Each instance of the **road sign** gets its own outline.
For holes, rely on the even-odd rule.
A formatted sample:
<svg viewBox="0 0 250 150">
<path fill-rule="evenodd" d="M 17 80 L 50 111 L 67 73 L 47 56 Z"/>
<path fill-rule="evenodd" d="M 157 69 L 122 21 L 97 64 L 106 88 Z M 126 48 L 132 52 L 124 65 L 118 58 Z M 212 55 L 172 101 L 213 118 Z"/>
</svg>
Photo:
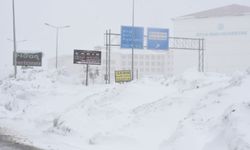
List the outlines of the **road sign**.
<svg viewBox="0 0 250 150">
<path fill-rule="evenodd" d="M 16 65 L 19 66 L 42 66 L 42 52 L 32 53 L 17 52 L 16 55 L 17 53 L 16 58 Z M 14 59 L 12 60 L 14 61 Z M 12 63 L 14 64 L 14 62 Z"/>
<path fill-rule="evenodd" d="M 143 49 L 144 37 L 144 28 L 142 27 L 136 27 L 126 26 L 122 26 L 121 29 L 121 48 L 128 48 Z"/>
<path fill-rule="evenodd" d="M 129 70 L 117 70 L 119 71 L 115 71 L 115 82 L 128 82 L 132 80 L 131 75 L 131 71 Z"/>
<path fill-rule="evenodd" d="M 169 48 L 169 29 L 153 28 L 148 28 L 147 33 L 147 49 L 158 50 L 168 50 Z"/>
<path fill-rule="evenodd" d="M 85 50 L 74 50 L 74 64 L 82 64 L 97 65 L 101 65 L 101 51 L 97 51 Z"/>
</svg>

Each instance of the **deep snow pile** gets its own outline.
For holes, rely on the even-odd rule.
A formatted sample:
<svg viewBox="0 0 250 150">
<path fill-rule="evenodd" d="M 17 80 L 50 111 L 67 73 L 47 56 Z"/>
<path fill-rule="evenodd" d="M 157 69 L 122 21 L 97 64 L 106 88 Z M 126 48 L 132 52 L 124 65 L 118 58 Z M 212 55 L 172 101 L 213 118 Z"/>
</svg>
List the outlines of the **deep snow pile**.
<svg viewBox="0 0 250 150">
<path fill-rule="evenodd" d="M 214 73 L 200 73 L 193 71 L 189 71 L 179 76 L 167 79 L 158 77 L 150 77 L 146 78 L 126 84 L 116 84 L 106 85 L 98 84 L 87 87 L 83 86 L 79 77 L 73 76 L 65 70 L 53 71 L 31 70 L 19 74 L 16 80 L 7 77 L 0 79 L 0 129 L 7 134 L 14 135 L 18 141 L 37 146 L 46 149 L 73 150 L 83 149 L 94 150 L 114 150 L 118 149 L 131 150 L 136 150 L 140 149 L 149 150 L 181 150 L 185 149 L 200 150 L 250 150 L 250 91 L 250 71 L 226 75 Z"/>
</svg>

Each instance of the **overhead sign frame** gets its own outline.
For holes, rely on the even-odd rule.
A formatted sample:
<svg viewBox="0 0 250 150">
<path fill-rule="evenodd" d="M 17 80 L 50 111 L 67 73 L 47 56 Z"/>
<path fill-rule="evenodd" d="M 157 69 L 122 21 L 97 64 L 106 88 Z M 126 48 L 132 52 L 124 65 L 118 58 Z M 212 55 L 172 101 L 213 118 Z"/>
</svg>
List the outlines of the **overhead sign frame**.
<svg viewBox="0 0 250 150">
<path fill-rule="evenodd" d="M 204 58 L 205 48 L 205 39 L 201 38 L 197 38 L 179 37 L 168 37 L 168 44 L 169 50 L 185 50 L 198 51 L 198 71 L 200 72 L 204 72 L 204 66 L 205 62 Z M 112 34 L 111 29 L 107 30 L 106 29 L 105 37 L 106 45 L 105 43 L 106 53 L 106 75 L 109 74 L 109 77 L 110 77 L 110 53 L 111 55 L 110 51 L 111 47 L 118 47 L 122 48 L 126 47 L 122 44 L 124 38 L 122 38 L 122 31 L 119 35 L 119 33 L 113 33 Z M 132 51 L 132 69 L 131 69 L 133 73 L 134 67 L 134 61 L 133 56 L 134 58 L 133 48 Z M 117 43 L 110 39 L 116 38 L 120 38 L 120 43 Z M 110 83 L 110 78 L 109 78 L 107 78 L 106 83 Z M 148 47 L 146 46 L 148 45 L 144 46 L 142 47 Z M 132 46 L 128 47 L 131 48 L 131 47 Z"/>
</svg>

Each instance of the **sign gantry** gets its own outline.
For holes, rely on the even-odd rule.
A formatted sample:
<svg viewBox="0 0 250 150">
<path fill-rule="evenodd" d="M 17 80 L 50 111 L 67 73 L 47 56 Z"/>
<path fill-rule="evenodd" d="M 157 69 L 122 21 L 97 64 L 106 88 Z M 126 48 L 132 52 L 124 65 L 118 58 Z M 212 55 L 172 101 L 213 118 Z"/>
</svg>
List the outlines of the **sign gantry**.
<svg viewBox="0 0 250 150">
<path fill-rule="evenodd" d="M 171 50 L 169 49 L 178 50 L 183 50 L 198 51 L 198 71 L 200 72 L 204 72 L 204 52 L 205 48 L 204 44 L 205 40 L 200 38 L 196 38 L 176 37 L 169 37 L 169 29 L 159 28 L 148 28 L 147 33 L 147 35 L 144 35 L 144 29 L 141 27 L 122 26 L 121 28 L 121 32 L 120 34 L 116 33 L 112 33 L 111 30 L 107 30 L 105 34 L 106 45 L 106 76 L 110 76 L 110 69 L 111 47 L 119 47 L 123 49 L 125 48 L 130 49 L 128 48 L 142 49 L 147 48 L 145 49 L 156 50 Z M 133 66 L 133 51 L 132 54 L 132 81 L 133 79 L 133 73 L 134 75 Z M 110 83 L 110 77 L 106 79 L 106 83 L 109 83 Z M 114 38 L 119 39 L 115 42 L 110 40 Z M 143 40 L 146 38 L 148 40 Z M 109 82 L 107 82 L 108 79 L 109 81 Z"/>
</svg>

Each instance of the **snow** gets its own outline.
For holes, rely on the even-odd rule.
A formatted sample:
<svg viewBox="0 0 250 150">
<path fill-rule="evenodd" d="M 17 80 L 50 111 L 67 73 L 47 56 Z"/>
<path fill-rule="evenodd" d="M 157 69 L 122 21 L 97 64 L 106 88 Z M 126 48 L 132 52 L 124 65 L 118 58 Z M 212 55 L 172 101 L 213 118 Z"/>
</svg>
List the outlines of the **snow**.
<svg viewBox="0 0 250 150">
<path fill-rule="evenodd" d="M 48 150 L 80 150 L 84 149 L 93 150 L 136 150 L 140 149 L 149 150 L 181 150 L 185 149 L 200 150 L 234 150 L 250 150 L 250 120 L 249 116 L 250 112 L 250 69 L 243 72 L 236 72 L 233 74 L 222 74 L 209 72 L 205 73 L 200 73 L 193 70 L 188 70 L 181 75 L 169 78 L 154 76 L 145 78 L 125 84 L 92 84 L 87 87 L 82 84 L 82 79 L 78 76 L 73 75 L 64 69 L 51 71 L 35 69 L 23 71 L 19 73 L 16 80 L 7 75 L 1 76 L 0 81 L 0 128 L 2 133 L 14 136 L 17 141 Z"/>
</svg>

